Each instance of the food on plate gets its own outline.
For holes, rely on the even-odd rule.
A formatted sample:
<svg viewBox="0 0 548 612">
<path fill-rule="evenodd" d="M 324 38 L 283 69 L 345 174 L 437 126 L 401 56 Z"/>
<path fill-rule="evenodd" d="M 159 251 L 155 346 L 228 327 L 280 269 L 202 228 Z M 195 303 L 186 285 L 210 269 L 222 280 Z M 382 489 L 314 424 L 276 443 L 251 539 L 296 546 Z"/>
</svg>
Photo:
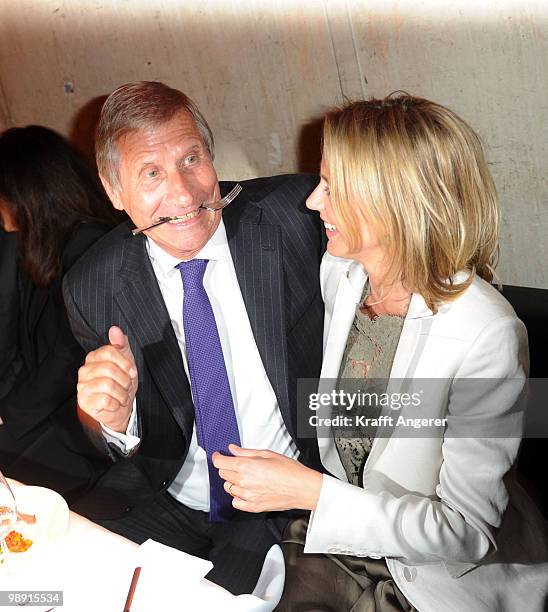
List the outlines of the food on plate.
<svg viewBox="0 0 548 612">
<path fill-rule="evenodd" d="M 16 531 L 12 531 L 6 536 L 5 541 L 9 551 L 12 553 L 18 553 L 25 552 L 29 549 L 33 542 L 32 540 L 26 538 L 20 533 Z"/>
<path fill-rule="evenodd" d="M 36 517 L 37 516 L 28 514 L 18 511 L 17 514 L 18 520 L 22 521 L 28 524 L 32 524 L 36 523 Z"/>
<path fill-rule="evenodd" d="M 11 530 L 5 538 L 5 543 L 10 553 L 17 553 L 26 552 L 33 543 L 32 539 L 26 537 L 21 533 L 19 531 Z M 28 525 L 32 525 L 36 523 L 36 517 L 37 516 L 17 511 L 17 520 L 22 522 Z M 3 511 L 11 510 L 0 506 L 0 515 Z"/>
</svg>

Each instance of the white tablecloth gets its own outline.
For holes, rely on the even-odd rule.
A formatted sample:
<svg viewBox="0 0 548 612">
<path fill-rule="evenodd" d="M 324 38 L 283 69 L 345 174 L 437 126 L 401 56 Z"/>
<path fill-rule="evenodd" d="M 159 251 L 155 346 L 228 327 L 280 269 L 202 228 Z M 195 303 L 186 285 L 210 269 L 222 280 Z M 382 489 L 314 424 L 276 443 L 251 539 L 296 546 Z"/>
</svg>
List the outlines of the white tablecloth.
<svg viewBox="0 0 548 612">
<path fill-rule="evenodd" d="M 19 571 L 11 580 L 21 587 L 30 590 L 62 590 L 64 594 L 64 605 L 57 608 L 57 612 L 122 612 L 135 566 L 142 565 L 142 571 L 131 609 L 132 612 L 192 611 L 209 612 L 253 611 L 269 612 L 276 606 L 283 588 L 284 574 L 283 556 L 279 547 L 275 546 L 269 551 L 254 595 L 234 596 L 224 589 L 205 579 L 198 581 L 188 578 L 189 572 L 179 570 L 187 563 L 199 562 L 192 557 L 173 549 L 156 551 L 153 557 L 142 554 L 138 545 L 93 523 L 71 511 L 68 530 L 64 539 L 54 546 L 49 546 L 47 553 L 25 569 L 23 577 Z M 41 608 L 25 608 L 37 611 Z"/>
</svg>

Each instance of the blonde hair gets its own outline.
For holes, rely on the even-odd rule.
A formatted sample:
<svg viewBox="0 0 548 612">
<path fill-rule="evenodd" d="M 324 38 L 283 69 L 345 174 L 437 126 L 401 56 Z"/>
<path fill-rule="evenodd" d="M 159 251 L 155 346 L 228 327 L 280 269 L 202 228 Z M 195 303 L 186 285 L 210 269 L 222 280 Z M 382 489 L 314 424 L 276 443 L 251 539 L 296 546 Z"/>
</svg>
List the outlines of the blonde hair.
<svg viewBox="0 0 548 612">
<path fill-rule="evenodd" d="M 361 247 L 360 223 L 365 221 L 380 241 L 389 259 L 386 282 L 400 279 L 408 290 L 421 294 L 429 308 L 435 312 L 440 304 L 454 299 L 468 287 L 476 274 L 487 281 L 493 280 L 498 249 L 499 210 L 494 183 L 487 166 L 479 138 L 466 122 L 450 110 L 436 103 L 401 92 L 396 92 L 383 99 L 354 102 L 326 113 L 324 126 L 323 157 L 329 176 L 331 199 L 339 227 L 354 253 Z M 470 270 L 470 275 L 461 284 L 451 280 L 459 270 Z"/>
</svg>

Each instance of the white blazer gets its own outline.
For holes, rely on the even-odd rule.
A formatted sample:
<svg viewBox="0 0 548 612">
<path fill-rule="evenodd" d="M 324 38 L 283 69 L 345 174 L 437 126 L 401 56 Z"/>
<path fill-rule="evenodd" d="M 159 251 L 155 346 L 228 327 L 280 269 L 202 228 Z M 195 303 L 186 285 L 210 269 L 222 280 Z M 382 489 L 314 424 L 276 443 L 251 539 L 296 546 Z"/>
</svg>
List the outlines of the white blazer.
<svg viewBox="0 0 548 612">
<path fill-rule="evenodd" d="M 396 437 L 376 438 L 364 469 L 363 489 L 349 484 L 332 438 L 320 431 L 318 440 L 323 464 L 336 477 L 324 476 L 319 502 L 310 519 L 305 551 L 385 558 L 393 579 L 410 602 L 421 612 L 514 612 L 521 609 L 531 612 L 543 612 L 548 600 L 548 539 L 546 525 L 540 513 L 511 477 L 519 446 L 519 437 L 450 437 L 464 423 L 477 418 L 481 422 L 504 423 L 518 391 L 528 369 L 527 331 L 500 293 L 481 279 L 475 279 L 465 293 L 433 314 L 419 294 L 412 295 L 392 367 L 387 393 L 394 391 L 392 384 L 396 379 L 443 379 L 435 416 L 448 418 L 445 436 L 422 438 Z M 360 263 L 324 255 L 320 278 L 326 311 L 322 379 L 337 378 L 348 335 L 367 278 Z M 472 378 L 493 379 L 489 389 L 485 380 L 456 402 L 455 380 Z M 461 272 L 455 280 L 467 277 Z"/>
</svg>

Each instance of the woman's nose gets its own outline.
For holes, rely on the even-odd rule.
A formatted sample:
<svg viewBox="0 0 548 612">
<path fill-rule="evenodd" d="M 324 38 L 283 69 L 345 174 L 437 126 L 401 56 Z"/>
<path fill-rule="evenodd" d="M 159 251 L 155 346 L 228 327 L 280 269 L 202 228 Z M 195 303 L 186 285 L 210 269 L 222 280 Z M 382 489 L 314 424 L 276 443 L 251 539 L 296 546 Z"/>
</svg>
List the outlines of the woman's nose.
<svg viewBox="0 0 548 612">
<path fill-rule="evenodd" d="M 311 210 L 319 211 L 323 210 L 323 190 L 320 183 L 315 189 L 309 196 L 306 201 L 306 206 Z"/>
</svg>

